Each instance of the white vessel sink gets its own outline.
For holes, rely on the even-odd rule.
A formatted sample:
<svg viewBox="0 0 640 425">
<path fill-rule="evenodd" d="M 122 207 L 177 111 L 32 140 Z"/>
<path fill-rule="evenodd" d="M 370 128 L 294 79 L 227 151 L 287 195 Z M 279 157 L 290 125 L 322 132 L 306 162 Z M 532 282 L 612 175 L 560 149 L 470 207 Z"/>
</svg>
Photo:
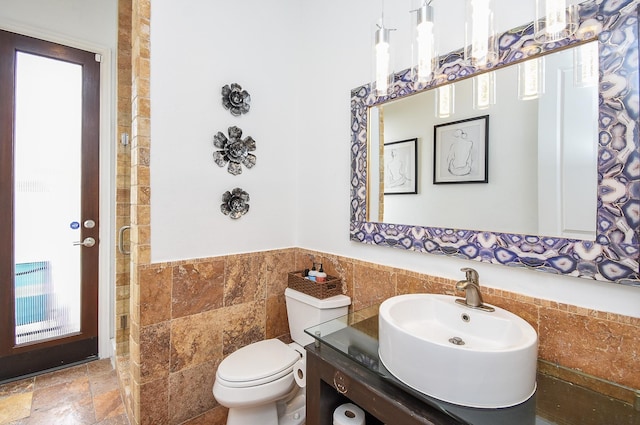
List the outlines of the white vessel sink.
<svg viewBox="0 0 640 425">
<path fill-rule="evenodd" d="M 477 310 L 455 303 L 456 297 L 432 294 L 409 294 L 389 298 L 380 305 L 379 316 L 379 356 L 383 364 L 394 377 L 419 392 L 450 403 L 476 408 L 495 408 L 513 406 L 525 401 L 532 396 L 536 389 L 537 334 L 530 324 L 518 316 L 498 307 L 492 312 Z"/>
</svg>

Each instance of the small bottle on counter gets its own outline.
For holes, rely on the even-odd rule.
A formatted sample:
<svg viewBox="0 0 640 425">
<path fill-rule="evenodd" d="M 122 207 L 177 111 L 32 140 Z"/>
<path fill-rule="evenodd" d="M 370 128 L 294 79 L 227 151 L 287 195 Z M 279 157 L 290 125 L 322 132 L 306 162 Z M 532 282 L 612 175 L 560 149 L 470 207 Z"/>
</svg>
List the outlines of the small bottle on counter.
<svg viewBox="0 0 640 425">
<path fill-rule="evenodd" d="M 320 266 L 316 276 L 316 281 L 319 282 L 325 282 L 327 277 L 327 274 L 324 272 L 322 263 L 320 263 Z"/>
<path fill-rule="evenodd" d="M 316 263 L 313 263 L 312 269 L 309 272 L 307 277 L 309 280 L 316 281 L 317 276 Z"/>
</svg>

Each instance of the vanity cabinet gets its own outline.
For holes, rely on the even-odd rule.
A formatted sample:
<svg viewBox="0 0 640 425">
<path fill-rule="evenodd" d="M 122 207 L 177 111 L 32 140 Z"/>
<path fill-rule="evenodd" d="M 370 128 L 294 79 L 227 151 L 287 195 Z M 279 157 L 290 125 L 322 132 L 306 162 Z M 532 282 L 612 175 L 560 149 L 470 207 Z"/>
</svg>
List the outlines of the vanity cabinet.
<svg viewBox="0 0 640 425">
<path fill-rule="evenodd" d="M 305 347 L 307 353 L 306 400 L 306 425 L 333 425 L 333 411 L 342 404 L 349 402 L 356 404 L 366 412 L 366 425 L 460 425 L 461 423 L 412 396 L 408 393 L 389 383 L 379 376 L 326 345 L 322 344 L 311 344 Z"/>
<path fill-rule="evenodd" d="M 306 346 L 306 425 L 333 425 L 333 412 L 340 405 L 351 402 L 365 411 L 367 425 L 566 425 L 640 425 L 640 391 L 624 387 L 540 360 L 538 361 L 537 388 L 535 395 L 517 406 L 495 409 L 479 409 L 447 403 L 419 393 L 403 384 L 385 369 L 378 356 L 378 325 L 377 306 L 305 330 L 317 340 Z"/>
</svg>

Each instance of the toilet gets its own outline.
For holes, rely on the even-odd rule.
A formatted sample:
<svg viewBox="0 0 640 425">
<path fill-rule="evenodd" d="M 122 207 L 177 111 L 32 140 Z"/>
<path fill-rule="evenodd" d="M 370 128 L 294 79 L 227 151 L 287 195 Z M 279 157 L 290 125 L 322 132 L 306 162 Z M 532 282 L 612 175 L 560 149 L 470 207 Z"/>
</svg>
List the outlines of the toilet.
<svg viewBox="0 0 640 425">
<path fill-rule="evenodd" d="M 228 408 L 227 425 L 302 425 L 305 419 L 305 389 L 296 383 L 294 376 L 296 364 L 303 365 L 306 357 L 304 346 L 315 341 L 312 337 L 305 333 L 304 329 L 336 318 L 347 314 L 351 300 L 348 296 L 338 295 L 323 299 L 318 299 L 287 287 L 285 294 L 290 333 L 294 343 L 286 344 L 277 339 L 270 339 L 254 343 L 239 349 L 224 359 L 218 367 L 213 388 L 213 395 L 219 404 Z"/>
</svg>

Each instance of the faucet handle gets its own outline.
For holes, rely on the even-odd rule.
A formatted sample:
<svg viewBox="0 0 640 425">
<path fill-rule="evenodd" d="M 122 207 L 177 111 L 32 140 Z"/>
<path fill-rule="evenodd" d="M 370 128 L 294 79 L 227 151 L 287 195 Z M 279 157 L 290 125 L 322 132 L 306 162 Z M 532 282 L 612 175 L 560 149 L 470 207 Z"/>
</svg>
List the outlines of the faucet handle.
<svg viewBox="0 0 640 425">
<path fill-rule="evenodd" d="M 477 271 L 471 268 L 461 268 L 461 271 L 466 273 L 466 280 L 472 282 L 477 285 L 479 285 L 479 276 Z"/>
</svg>

